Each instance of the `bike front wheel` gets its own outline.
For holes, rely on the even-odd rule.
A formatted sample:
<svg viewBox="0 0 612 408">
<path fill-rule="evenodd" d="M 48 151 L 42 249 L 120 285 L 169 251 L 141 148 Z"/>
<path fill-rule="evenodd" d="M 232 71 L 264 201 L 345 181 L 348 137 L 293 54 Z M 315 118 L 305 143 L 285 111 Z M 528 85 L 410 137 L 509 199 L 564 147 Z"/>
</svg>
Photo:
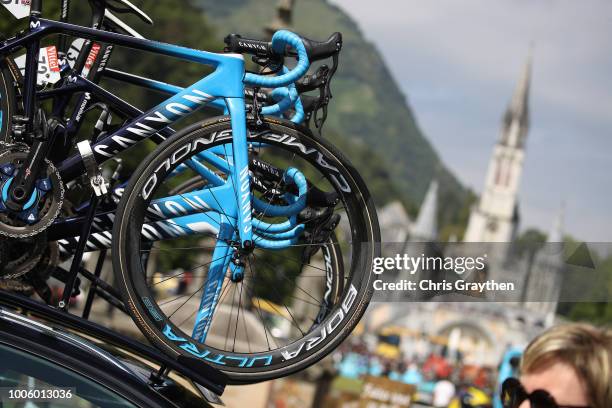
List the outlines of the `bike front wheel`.
<svg viewBox="0 0 612 408">
<path fill-rule="evenodd" d="M 353 167 L 331 144 L 314 136 L 307 130 L 282 120 L 266 119 L 263 125 L 251 130 L 248 136 L 252 195 L 266 206 L 253 211 L 253 218 L 261 222 L 281 222 L 278 214 L 268 213 L 267 206 L 289 205 L 295 188 L 273 174 L 297 168 L 307 179 L 306 206 L 294 220 L 300 225 L 301 236 L 274 248 L 258 246 L 240 260 L 244 268 L 244 276 L 236 280 L 233 264 L 226 264 L 208 334 L 204 341 L 194 334 L 193 327 L 198 314 L 204 287 L 210 278 L 210 265 L 215 262 L 213 251 L 220 241 L 209 205 L 199 202 L 202 212 L 188 222 L 156 218 L 160 213 L 155 203 L 179 191 L 210 188 L 207 181 L 193 182 L 199 175 L 181 165 L 205 150 L 215 150 L 219 168 L 210 171 L 211 177 L 228 180 L 223 168 L 230 161 L 232 134 L 229 118 L 217 118 L 187 128 L 162 144 L 139 166 L 126 188 L 118 208 L 113 234 L 113 263 L 117 281 L 131 316 L 145 336 L 154 344 L 170 355 L 200 359 L 227 374 L 231 383 L 249 383 L 281 377 L 303 369 L 329 354 L 357 325 L 372 296 L 372 262 L 379 254 L 380 235 L 374 205 L 365 185 Z M 181 217 L 185 208 L 166 202 L 177 217 Z M 262 235 L 274 238 L 272 231 L 261 231 Z M 285 238 L 289 233 L 284 231 L 275 237 Z M 213 194 L 211 200 L 228 199 Z M 236 244 L 228 240 L 224 245 Z"/>
</svg>

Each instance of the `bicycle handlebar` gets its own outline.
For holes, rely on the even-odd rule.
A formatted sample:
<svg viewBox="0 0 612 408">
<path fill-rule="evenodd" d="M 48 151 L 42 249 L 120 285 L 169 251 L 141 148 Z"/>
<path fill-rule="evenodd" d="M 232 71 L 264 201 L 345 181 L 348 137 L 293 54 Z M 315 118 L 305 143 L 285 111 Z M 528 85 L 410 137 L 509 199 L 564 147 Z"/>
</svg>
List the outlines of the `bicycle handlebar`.
<svg viewBox="0 0 612 408">
<path fill-rule="evenodd" d="M 339 32 L 335 32 L 325 41 L 321 42 L 312 40 L 302 37 L 308 57 L 311 62 L 317 61 L 329 58 L 335 54 L 339 53 L 342 47 L 342 34 Z"/>
<path fill-rule="evenodd" d="M 270 42 L 245 38 L 237 34 L 230 34 L 223 40 L 226 44 L 226 50 L 230 52 L 243 53 L 265 58 L 273 58 L 281 56 L 296 56 L 296 52 L 282 52 L 279 56 L 272 48 Z M 302 36 L 301 39 L 304 45 L 310 63 L 331 57 L 335 54 L 339 53 L 342 47 L 342 34 L 338 32 L 334 32 L 327 40 L 322 42 L 311 40 Z"/>
<path fill-rule="evenodd" d="M 250 73 L 246 73 L 244 80 L 246 84 L 254 86 L 273 88 L 286 86 L 294 82 L 303 76 L 307 71 L 310 65 L 305 46 L 301 37 L 294 33 L 284 30 L 280 30 L 275 33 L 272 39 L 270 46 L 273 53 L 281 56 L 285 54 L 287 46 L 293 47 L 297 54 L 298 64 L 290 71 L 279 76 L 273 77 L 259 75 Z"/>
<path fill-rule="evenodd" d="M 278 115 L 283 113 L 293 107 L 295 111 L 294 117 L 291 117 L 291 121 L 298 124 L 302 122 L 305 116 L 305 113 L 298 93 L 295 84 L 291 83 L 286 87 L 275 88 L 270 94 L 270 99 L 271 99 L 279 102 L 271 105 L 265 106 L 261 109 L 261 113 L 265 115 Z M 287 68 L 283 66 L 283 73 L 290 72 Z"/>
<path fill-rule="evenodd" d="M 266 58 L 273 58 L 275 56 L 272 50 L 270 42 L 245 38 L 237 34 L 232 33 L 226 36 L 224 40 L 225 44 L 226 44 L 225 51 L 228 52 L 253 55 Z"/>
</svg>

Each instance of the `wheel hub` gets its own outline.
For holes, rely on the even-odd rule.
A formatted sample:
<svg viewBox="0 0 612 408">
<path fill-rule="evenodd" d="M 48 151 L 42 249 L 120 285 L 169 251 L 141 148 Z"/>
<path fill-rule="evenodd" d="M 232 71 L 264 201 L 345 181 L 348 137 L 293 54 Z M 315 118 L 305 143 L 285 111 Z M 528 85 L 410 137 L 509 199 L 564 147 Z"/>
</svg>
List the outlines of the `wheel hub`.
<svg viewBox="0 0 612 408">
<path fill-rule="evenodd" d="M 245 261 L 255 248 L 251 241 L 247 241 L 243 247 L 238 242 L 233 245 L 234 249 L 232 257 L 230 266 L 231 274 L 231 278 L 232 282 L 236 283 L 241 282 L 244 278 L 244 274 L 246 263 Z"/>
</svg>

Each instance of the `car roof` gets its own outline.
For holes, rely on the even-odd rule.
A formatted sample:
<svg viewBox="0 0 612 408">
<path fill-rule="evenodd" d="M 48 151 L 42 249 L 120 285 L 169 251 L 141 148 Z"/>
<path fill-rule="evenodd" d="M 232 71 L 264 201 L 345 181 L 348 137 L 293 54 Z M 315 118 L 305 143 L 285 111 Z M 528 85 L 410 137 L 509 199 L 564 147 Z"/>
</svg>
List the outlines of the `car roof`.
<svg viewBox="0 0 612 408">
<path fill-rule="evenodd" d="M 87 330 L 80 331 L 73 327 L 67 327 L 22 314 L 0 305 L 0 344 L 6 344 L 67 367 L 115 391 L 131 400 L 135 400 L 144 406 L 210 407 L 206 399 L 216 402 L 214 394 L 176 372 L 166 375 L 162 379 L 155 381 L 156 376 L 150 376 L 164 363 L 125 347 L 119 347 L 89 334 Z"/>
<path fill-rule="evenodd" d="M 98 324 L 69 313 L 67 313 L 20 295 L 2 291 L 0 295 L 0 303 L 8 306 L 12 309 L 17 309 L 25 312 L 29 315 L 34 315 L 42 319 L 46 322 L 55 324 L 64 328 L 68 328 L 95 338 L 134 352 L 139 355 L 152 359 L 172 370 L 177 371 L 197 384 L 199 389 L 203 387 L 217 395 L 221 395 L 228 380 L 226 375 L 200 359 L 180 355 L 176 359 L 162 353 L 158 350 L 136 340 L 131 337 L 123 335 Z"/>
</svg>

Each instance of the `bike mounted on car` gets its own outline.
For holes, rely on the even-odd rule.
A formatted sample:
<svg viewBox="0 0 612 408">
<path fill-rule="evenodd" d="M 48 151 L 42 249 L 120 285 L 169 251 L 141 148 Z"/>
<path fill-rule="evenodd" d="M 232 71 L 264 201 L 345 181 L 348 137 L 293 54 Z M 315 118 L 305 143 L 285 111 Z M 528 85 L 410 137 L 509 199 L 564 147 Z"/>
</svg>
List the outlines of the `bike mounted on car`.
<svg viewBox="0 0 612 408">
<path fill-rule="evenodd" d="M 10 60 L 11 53 L 20 47 L 26 48 L 25 74 L 18 87 L 24 112 L 13 117 L 13 137 L 0 153 L 2 195 L 0 232 L 12 242 L 30 240 L 56 243 L 63 256 L 73 256 L 69 270 L 54 269 L 53 273 L 66 283 L 59 307 L 67 310 L 70 298 L 78 287 L 78 275 L 93 281 L 91 295 L 98 294 L 129 313 L 150 342 L 176 360 L 210 365 L 223 371 L 234 384 L 280 377 L 304 368 L 326 355 L 351 331 L 370 300 L 371 261 L 378 253 L 379 234 L 373 205 L 363 181 L 337 149 L 295 124 L 314 111 L 315 126 L 320 129 L 327 114 L 331 79 L 337 68 L 342 36 L 335 34 L 326 42 L 315 43 L 287 31 L 277 32 L 269 43 L 230 35 L 226 40 L 227 54 L 217 54 L 146 40 L 115 18 L 105 18 L 109 4 L 118 12 L 129 2 L 117 0 L 90 0 L 95 13 L 91 28 L 41 18 L 41 1 L 32 1 L 29 30 L 0 44 L 0 57 Z M 108 68 L 103 59 L 86 77 L 82 75 L 95 44 L 106 47 L 122 46 L 213 66 L 215 72 L 186 88 Z M 173 251 L 192 250 L 210 260 L 194 269 L 208 267 L 201 286 L 183 304 L 199 293 L 200 301 L 192 304 L 193 315 L 181 316 L 181 323 L 166 306 L 176 300 L 162 298 L 154 285 L 180 277 L 181 273 L 158 279 L 147 271 L 169 248 Z M 41 39 L 51 33 L 85 39 L 72 68 L 67 62 L 60 67 L 60 81 L 40 89 L 36 86 L 38 53 Z M 105 179 L 98 167 L 144 139 L 152 139 L 160 146 L 136 168 L 130 180 Z M 102 76 L 157 90 L 171 97 L 145 113 L 97 85 Z M 294 326 L 286 338 L 273 338 L 259 307 L 260 291 L 268 292 L 264 301 L 293 302 L 277 307 L 286 309 L 287 320 Z M 93 274 L 81 268 L 83 252 L 108 249 L 112 246 L 118 291 L 99 278 L 103 255 Z M 232 346 L 213 341 L 208 334 L 220 330 L 218 322 L 224 315 L 229 327 L 235 313 L 223 309 L 225 295 L 240 296 Z M 226 114 L 175 132 L 169 125 L 205 105 L 216 107 Z M 102 110 L 90 141 L 77 143 L 78 154 L 68 155 L 86 109 Z M 64 195 L 84 177 L 94 192 L 68 215 L 63 207 Z M 235 343 L 237 338 L 248 336 L 246 314 L 251 321 L 261 316 L 260 329 L 267 344 L 257 349 Z M 293 295 L 281 295 L 266 283 L 281 263 L 290 276 L 279 276 L 293 286 Z M 265 75 L 244 72 L 243 52 L 265 68 Z M 304 290 L 295 282 L 309 278 L 319 279 L 320 292 Z M 321 66 L 313 75 L 306 74 L 311 62 L 332 57 L 332 67 Z M 319 90 L 304 113 L 302 92 Z M 296 300 L 309 305 L 309 312 L 296 319 Z M 66 114 L 68 103 L 76 95 L 82 102 L 72 114 Z M 52 111 L 48 118 L 38 102 L 52 100 Z M 298 60 L 293 70 L 284 65 L 284 57 Z M 182 240 L 198 246 L 185 249 L 172 243 Z M 111 125 L 110 114 L 121 117 L 120 124 Z M 84 316 L 89 314 L 93 299 L 88 296 Z"/>
</svg>

